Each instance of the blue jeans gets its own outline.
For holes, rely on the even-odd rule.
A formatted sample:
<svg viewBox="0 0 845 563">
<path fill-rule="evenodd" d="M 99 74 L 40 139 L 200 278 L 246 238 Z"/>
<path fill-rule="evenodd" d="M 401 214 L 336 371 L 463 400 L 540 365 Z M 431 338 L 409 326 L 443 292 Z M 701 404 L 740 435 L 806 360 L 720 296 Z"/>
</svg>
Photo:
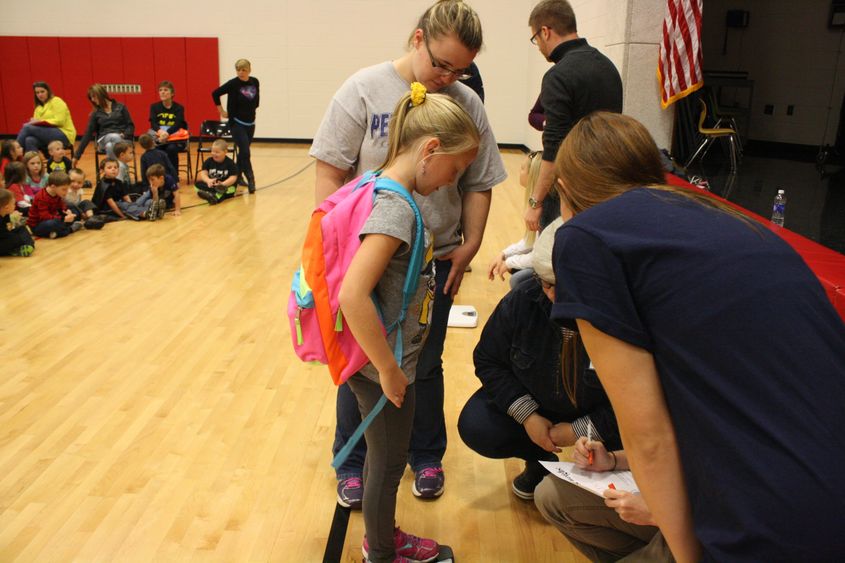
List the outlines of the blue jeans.
<svg viewBox="0 0 845 563">
<path fill-rule="evenodd" d="M 429 332 L 417 362 L 415 383 L 416 391 L 416 407 L 409 451 L 409 460 L 412 470 L 416 471 L 441 464 L 447 443 L 445 420 L 443 409 L 444 391 L 442 356 L 449 314 L 452 303 L 451 295 L 444 295 L 443 290 L 452 265 L 451 261 L 436 260 L 435 296 Z M 337 423 L 332 451 L 334 456 L 341 449 L 360 423 L 361 417 L 356 399 L 347 384 L 339 386 L 336 404 Z M 336 471 L 338 479 L 362 475 L 366 453 L 366 444 L 362 439 L 354 448 L 345 462 Z"/>
<path fill-rule="evenodd" d="M 461 412 L 458 422 L 458 430 L 461 438 L 468 447 L 483 456 L 495 459 L 518 458 L 525 460 L 557 460 L 555 455 L 544 450 L 532 441 L 523 427 L 510 416 L 500 410 L 482 387 L 470 397 Z M 549 413 L 539 412 L 554 423 L 562 422 Z"/>
<path fill-rule="evenodd" d="M 237 158 L 237 164 L 241 173 L 245 175 L 248 181 L 254 181 L 254 175 L 251 160 L 250 145 L 254 136 L 255 129 L 255 125 L 245 126 L 232 119 L 229 121 L 231 134 L 234 141 L 237 146 L 238 153 Z"/>
<path fill-rule="evenodd" d="M 17 142 L 27 151 L 46 151 L 48 144 L 53 141 L 58 140 L 62 142 L 64 146 L 71 145 L 63 132 L 59 129 L 55 127 L 51 127 L 26 124 L 22 128 L 17 137 Z"/>
<path fill-rule="evenodd" d="M 50 238 L 51 234 L 55 233 L 55 238 L 62 238 L 71 234 L 72 232 L 71 224 L 59 219 L 51 219 L 39 223 L 31 229 L 33 234 L 39 237 L 46 238 Z M 76 220 L 80 219 L 77 215 Z"/>
</svg>

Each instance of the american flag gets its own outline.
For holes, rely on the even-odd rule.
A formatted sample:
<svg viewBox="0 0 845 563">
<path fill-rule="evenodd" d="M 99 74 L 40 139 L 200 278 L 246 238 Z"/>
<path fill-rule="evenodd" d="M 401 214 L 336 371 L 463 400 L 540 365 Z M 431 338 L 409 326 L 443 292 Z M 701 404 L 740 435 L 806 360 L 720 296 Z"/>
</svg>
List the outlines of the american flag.
<svg viewBox="0 0 845 563">
<path fill-rule="evenodd" d="M 661 88 L 661 104 L 664 109 L 677 100 L 690 94 L 703 86 L 701 37 L 702 9 L 703 0 L 667 0 L 666 15 L 664 19 L 662 39 L 660 46 L 657 75 Z"/>
</svg>

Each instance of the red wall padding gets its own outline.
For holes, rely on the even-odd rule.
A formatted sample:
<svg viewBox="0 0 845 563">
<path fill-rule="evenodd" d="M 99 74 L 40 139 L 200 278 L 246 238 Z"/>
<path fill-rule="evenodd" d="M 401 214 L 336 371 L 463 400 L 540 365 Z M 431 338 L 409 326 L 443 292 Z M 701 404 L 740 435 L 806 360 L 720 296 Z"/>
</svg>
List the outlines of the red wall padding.
<svg viewBox="0 0 845 563">
<path fill-rule="evenodd" d="M 209 93 L 219 84 L 218 38 L 192 38 L 24 37 L 0 36 L 0 51 L 3 55 L 3 63 L 0 69 L 0 134 L 15 135 L 34 112 L 32 83 L 39 80 L 49 83 L 54 93 L 68 104 L 79 136 L 83 135 L 92 108 L 87 98 L 87 88 L 95 82 L 141 84 L 141 94 L 116 94 L 113 98 L 127 105 L 135 125 L 136 136 L 149 129 L 149 106 L 158 101 L 157 84 L 164 79 L 174 83 L 176 94 L 175 99 L 184 106 L 191 133 L 197 135 L 202 120 L 219 118 Z"/>
</svg>

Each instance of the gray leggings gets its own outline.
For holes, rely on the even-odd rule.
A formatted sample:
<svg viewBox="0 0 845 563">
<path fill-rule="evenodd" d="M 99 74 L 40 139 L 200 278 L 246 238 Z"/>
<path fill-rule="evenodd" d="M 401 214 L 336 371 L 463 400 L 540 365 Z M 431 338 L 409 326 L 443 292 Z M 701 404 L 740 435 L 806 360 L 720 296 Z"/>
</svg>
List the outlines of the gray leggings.
<svg viewBox="0 0 845 563">
<path fill-rule="evenodd" d="M 407 386 L 402 408 L 398 409 L 389 401 L 365 432 L 367 451 L 364 467 L 364 493 L 362 507 L 366 534 L 369 546 L 369 561 L 393 561 L 395 557 L 394 535 L 396 500 L 398 487 L 406 465 L 415 409 L 415 385 Z M 369 413 L 382 394 L 381 386 L 358 373 L 349 379 L 348 384 L 356 397 L 362 418 Z"/>
</svg>

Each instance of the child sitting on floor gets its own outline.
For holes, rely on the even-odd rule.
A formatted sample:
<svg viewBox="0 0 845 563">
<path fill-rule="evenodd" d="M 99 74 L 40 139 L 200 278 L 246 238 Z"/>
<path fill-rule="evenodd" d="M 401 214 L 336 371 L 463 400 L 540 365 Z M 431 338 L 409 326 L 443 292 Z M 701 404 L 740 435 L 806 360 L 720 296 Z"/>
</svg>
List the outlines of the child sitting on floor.
<svg viewBox="0 0 845 563">
<path fill-rule="evenodd" d="M 23 149 L 17 141 L 13 139 L 8 139 L 1 142 L 0 145 L 0 174 L 5 174 L 6 167 L 10 162 L 21 161 L 24 153 Z"/>
<path fill-rule="evenodd" d="M 22 162 L 12 161 L 7 164 L 4 174 L 4 181 L 7 188 L 14 196 L 17 210 L 27 216 L 32 200 L 32 192 L 28 185 L 25 184 L 26 173 L 25 168 Z"/>
<path fill-rule="evenodd" d="M 165 170 L 165 174 L 178 179 L 177 173 L 167 155 L 163 150 L 156 149 L 155 141 L 152 136 L 148 134 L 144 134 L 139 137 L 139 143 L 145 151 L 140 160 L 141 178 L 147 178 L 147 171 L 149 167 L 155 164 L 161 164 Z"/>
<path fill-rule="evenodd" d="M 27 224 L 36 236 L 53 239 L 64 237 L 82 228 L 83 224 L 75 214 L 65 205 L 64 198 L 69 189 L 70 179 L 64 171 L 56 171 L 47 178 L 46 187 L 35 195 L 27 220 Z"/>
<path fill-rule="evenodd" d="M 93 195 L 92 201 L 100 213 L 107 218 L 129 219 L 137 221 L 146 216 L 151 200 L 144 206 L 133 203 L 123 182 L 118 179 L 119 163 L 115 158 L 105 158 L 100 162 L 101 178 Z"/>
<path fill-rule="evenodd" d="M 35 151 L 28 151 L 23 158 L 23 162 L 26 172 L 26 177 L 23 183 L 30 188 L 33 196 L 43 189 L 47 184 L 47 175 L 44 169 L 41 152 Z"/>
<path fill-rule="evenodd" d="M 60 170 L 68 173 L 72 167 L 71 161 L 65 154 L 64 144 L 59 140 L 54 140 L 49 143 L 47 147 L 50 158 L 46 166 L 48 174 Z"/>
<path fill-rule="evenodd" d="M 85 199 L 83 190 L 85 181 L 85 172 L 78 168 L 70 168 L 68 173 L 70 180 L 70 185 L 68 193 L 65 197 L 65 201 L 69 208 L 81 217 L 87 218 L 91 218 L 94 214 L 96 207 L 91 200 Z"/>
<path fill-rule="evenodd" d="M 0 256 L 30 256 L 34 250 L 34 242 L 26 226 L 26 221 L 16 209 L 15 196 L 8 190 L 2 187 L 4 183 L 0 176 Z"/>
<path fill-rule="evenodd" d="M 129 171 L 129 164 L 133 163 L 134 155 L 132 144 L 126 141 L 120 141 L 114 145 L 115 157 L 119 163 L 118 179 L 123 182 L 127 194 L 139 194 L 143 192 L 143 186 L 136 186 L 131 177 Z"/>
<path fill-rule="evenodd" d="M 149 210 L 146 214 L 146 218 L 152 222 L 162 218 L 168 208 L 173 208 L 173 216 L 181 216 L 181 198 L 178 191 L 179 186 L 172 176 L 166 175 L 164 166 L 160 164 L 154 164 L 147 169 L 146 178 L 150 188 L 134 203 L 141 206 L 149 205 Z"/>
<path fill-rule="evenodd" d="M 239 171 L 238 167 L 232 159 L 227 156 L 228 145 L 224 139 L 217 139 L 212 143 L 211 156 L 204 162 L 203 167 L 199 174 L 195 185 L 199 197 L 207 201 L 210 205 L 214 205 L 224 200 L 235 196 Z"/>
</svg>

